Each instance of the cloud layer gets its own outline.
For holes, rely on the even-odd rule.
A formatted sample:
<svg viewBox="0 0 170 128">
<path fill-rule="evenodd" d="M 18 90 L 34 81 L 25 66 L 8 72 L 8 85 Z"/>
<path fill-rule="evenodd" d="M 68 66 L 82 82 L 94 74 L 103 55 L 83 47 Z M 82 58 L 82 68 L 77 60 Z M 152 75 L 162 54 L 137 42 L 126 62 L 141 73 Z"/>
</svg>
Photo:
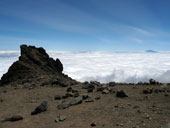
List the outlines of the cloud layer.
<svg viewBox="0 0 170 128">
<path fill-rule="evenodd" d="M 77 80 L 81 81 L 92 80 L 96 80 L 102 82 L 108 82 L 112 81 L 121 82 L 131 82 L 148 81 L 148 79 L 152 78 L 157 80 L 161 82 L 170 82 L 170 53 L 168 52 L 151 53 L 139 52 L 132 53 L 126 52 L 76 52 L 48 51 L 49 55 L 54 58 L 59 58 L 63 64 L 64 66 L 64 73 Z M 1 50 L 0 55 L 0 67 L 2 67 L 0 70 L 0 77 L 1 77 L 3 73 L 7 72 L 8 69 L 11 64 L 15 61 L 16 61 L 19 55 L 19 52 L 13 52 L 15 51 L 7 52 L 2 52 Z"/>
</svg>

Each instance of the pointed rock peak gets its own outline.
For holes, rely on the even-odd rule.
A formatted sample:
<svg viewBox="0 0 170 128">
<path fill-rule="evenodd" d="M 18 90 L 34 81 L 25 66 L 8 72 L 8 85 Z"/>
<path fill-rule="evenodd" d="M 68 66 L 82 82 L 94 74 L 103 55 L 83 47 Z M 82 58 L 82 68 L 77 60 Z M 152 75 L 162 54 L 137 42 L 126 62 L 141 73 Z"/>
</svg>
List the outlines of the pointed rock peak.
<svg viewBox="0 0 170 128">
<path fill-rule="evenodd" d="M 41 66 L 43 66 L 42 68 L 50 69 L 51 70 L 61 72 L 63 71 L 63 66 L 59 59 L 56 59 L 56 61 L 49 57 L 49 56 L 46 52 L 42 47 L 38 48 L 37 48 L 34 46 L 21 45 L 20 47 L 21 49 L 21 56 L 19 58 L 20 61 L 29 63 L 34 64 Z"/>
<path fill-rule="evenodd" d="M 54 78 L 61 79 L 59 78 L 65 79 L 64 75 L 62 74 L 63 68 L 63 66 L 59 59 L 53 60 L 55 59 L 50 58 L 48 54 L 46 52 L 42 47 L 38 48 L 37 48 L 34 46 L 21 45 L 20 47 L 21 49 L 21 54 L 18 61 L 14 62 L 9 69 L 7 73 L 2 76 L 1 81 L 0 80 L 1 85 L 5 84 L 9 84 L 14 82 L 21 81 L 23 82 L 23 80 L 26 81 L 38 79 L 45 76 L 45 79 L 42 79 L 48 81 L 52 78 Z"/>
</svg>

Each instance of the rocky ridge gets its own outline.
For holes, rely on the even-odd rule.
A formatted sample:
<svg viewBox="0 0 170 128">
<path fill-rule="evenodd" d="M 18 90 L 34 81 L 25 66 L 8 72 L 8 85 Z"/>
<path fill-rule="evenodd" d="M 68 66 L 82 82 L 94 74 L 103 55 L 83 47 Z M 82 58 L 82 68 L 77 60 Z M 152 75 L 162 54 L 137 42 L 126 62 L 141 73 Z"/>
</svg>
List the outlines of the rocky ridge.
<svg viewBox="0 0 170 128">
<path fill-rule="evenodd" d="M 33 46 L 22 45 L 20 46 L 21 52 L 21 56 L 20 56 L 18 61 L 14 62 L 9 69 L 7 73 L 2 76 L 0 83 L 1 87 L 3 85 L 11 85 L 15 86 L 17 85 L 21 85 L 32 86 L 30 85 L 37 86 L 41 86 L 48 85 L 52 83 L 54 85 L 59 83 L 64 85 L 66 86 L 70 84 L 72 83 L 70 82 L 75 82 L 75 80 L 73 80 L 69 77 L 66 75 L 62 73 L 63 69 L 63 65 L 62 64 L 58 58 L 55 60 L 49 57 L 49 56 L 43 48 L 37 48 Z"/>
</svg>

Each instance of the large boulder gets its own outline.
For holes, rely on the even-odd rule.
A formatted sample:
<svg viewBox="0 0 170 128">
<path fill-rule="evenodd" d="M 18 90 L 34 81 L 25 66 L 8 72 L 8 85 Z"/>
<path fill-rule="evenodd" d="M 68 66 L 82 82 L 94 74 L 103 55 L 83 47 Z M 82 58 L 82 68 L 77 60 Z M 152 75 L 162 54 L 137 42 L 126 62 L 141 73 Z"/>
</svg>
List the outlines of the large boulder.
<svg viewBox="0 0 170 128">
<path fill-rule="evenodd" d="M 66 83 L 68 83 L 72 81 L 72 79 L 62 73 L 63 69 L 63 66 L 59 59 L 53 60 L 55 59 L 50 58 L 49 56 L 43 48 L 37 48 L 34 46 L 21 45 L 20 47 L 21 51 L 21 56 L 20 56 L 18 61 L 14 62 L 9 69 L 7 73 L 2 76 L 0 83 L 0 85 L 7 85 L 9 84 L 14 85 L 21 84 L 30 83 L 38 85 L 45 85 L 51 83 L 57 79 L 58 81 L 62 81 L 62 83 L 68 82 Z"/>
</svg>

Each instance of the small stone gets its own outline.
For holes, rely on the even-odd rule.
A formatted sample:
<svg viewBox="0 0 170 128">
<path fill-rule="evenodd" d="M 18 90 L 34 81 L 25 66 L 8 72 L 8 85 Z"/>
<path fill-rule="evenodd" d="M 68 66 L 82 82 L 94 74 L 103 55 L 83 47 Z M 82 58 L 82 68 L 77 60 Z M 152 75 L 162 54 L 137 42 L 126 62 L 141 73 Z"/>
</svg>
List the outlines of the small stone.
<svg viewBox="0 0 170 128">
<path fill-rule="evenodd" d="M 5 91 L 4 89 L 3 93 L 7 93 L 6 89 Z"/>
<path fill-rule="evenodd" d="M 62 95 L 62 99 L 64 99 L 68 98 L 68 95 L 64 95 L 63 97 Z"/>
<path fill-rule="evenodd" d="M 155 88 L 154 93 L 159 93 L 159 91 L 160 90 L 156 89 Z"/>
<path fill-rule="evenodd" d="M 69 97 L 73 97 L 73 94 L 71 93 L 66 93 L 65 96 Z"/>
<path fill-rule="evenodd" d="M 118 92 L 117 90 L 116 97 L 122 98 L 127 97 L 129 96 L 123 91 L 123 90 L 119 90 Z"/>
<path fill-rule="evenodd" d="M 101 86 L 99 88 L 98 86 L 96 90 L 98 91 L 96 92 L 102 91 L 105 89 Z"/>
<path fill-rule="evenodd" d="M 120 106 L 116 105 L 113 107 L 117 108 Z"/>
<path fill-rule="evenodd" d="M 148 88 L 143 90 L 143 94 L 152 94 L 153 90 L 154 89 L 150 89 Z"/>
<path fill-rule="evenodd" d="M 108 94 L 110 92 L 106 89 L 105 88 L 102 92 L 102 94 Z"/>
<path fill-rule="evenodd" d="M 170 89 L 165 90 L 168 92 L 170 92 Z"/>
<path fill-rule="evenodd" d="M 90 81 L 90 84 L 96 85 L 100 85 L 101 83 L 97 81 Z"/>
<path fill-rule="evenodd" d="M 149 96 L 145 96 L 144 99 L 150 100 L 150 97 Z"/>
<path fill-rule="evenodd" d="M 83 100 L 88 98 L 89 97 L 88 94 L 83 94 L 82 96 Z"/>
<path fill-rule="evenodd" d="M 133 106 L 133 108 L 139 108 L 139 106 Z"/>
<path fill-rule="evenodd" d="M 146 119 L 152 120 L 150 119 L 152 119 L 147 113 L 146 115 Z"/>
<path fill-rule="evenodd" d="M 113 87 L 114 86 L 117 84 L 114 82 L 109 82 L 108 85 Z"/>
<path fill-rule="evenodd" d="M 94 127 L 96 126 L 96 123 L 90 123 L 92 124 L 89 126 Z"/>
<path fill-rule="evenodd" d="M 70 102 L 64 102 L 60 104 L 56 107 L 60 110 L 62 110 L 70 107 L 71 106 Z"/>
<path fill-rule="evenodd" d="M 8 121 L 15 122 L 16 121 L 23 120 L 23 117 L 20 115 L 15 115 L 8 118 L 6 118 L 1 122 Z"/>
<path fill-rule="evenodd" d="M 59 121 L 64 121 L 66 118 L 66 116 L 61 116 L 60 114 L 60 118 Z"/>
<path fill-rule="evenodd" d="M 111 88 L 109 91 L 113 93 L 115 93 L 121 89 L 115 88 Z"/>
<path fill-rule="evenodd" d="M 138 113 L 143 113 L 139 110 L 137 110 Z"/>
<path fill-rule="evenodd" d="M 78 97 L 76 98 L 69 103 L 72 105 L 77 105 L 82 103 L 82 97 Z"/>
<path fill-rule="evenodd" d="M 61 87 L 68 87 L 69 85 L 69 83 L 65 81 L 62 81 L 57 79 L 55 80 L 51 83 L 54 87 L 54 85 L 59 85 Z"/>
<path fill-rule="evenodd" d="M 47 101 L 43 101 L 40 105 L 36 107 L 34 111 L 31 112 L 31 115 L 35 115 L 39 113 L 43 112 L 47 110 Z"/>
<path fill-rule="evenodd" d="M 168 94 L 163 95 L 167 97 L 170 95 Z"/>
<path fill-rule="evenodd" d="M 72 91 L 72 87 L 68 87 L 66 91 L 67 92 L 71 92 Z"/>
<path fill-rule="evenodd" d="M 3 101 L 3 99 L 0 99 L 1 104 Z"/>
<path fill-rule="evenodd" d="M 87 89 L 92 88 L 90 89 L 95 89 L 94 85 L 90 84 L 83 84 L 82 87 L 82 89 Z"/>
<path fill-rule="evenodd" d="M 79 93 L 77 92 L 72 96 L 75 97 L 79 97 Z"/>
<path fill-rule="evenodd" d="M 64 121 L 66 118 L 66 116 L 58 115 L 55 120 L 55 122 Z"/>
<path fill-rule="evenodd" d="M 55 120 L 55 122 L 59 122 L 60 121 L 60 117 L 58 115 Z"/>
<path fill-rule="evenodd" d="M 101 98 L 102 97 L 98 96 L 94 98 L 96 99 L 94 100 L 98 100 L 101 99 Z"/>
<path fill-rule="evenodd" d="M 61 96 L 57 95 L 54 97 L 54 100 L 60 100 L 61 98 Z"/>
<path fill-rule="evenodd" d="M 88 88 L 87 91 L 89 92 L 93 92 L 93 88 Z"/>
<path fill-rule="evenodd" d="M 90 84 L 88 83 L 90 82 L 86 81 L 82 84 Z"/>
<path fill-rule="evenodd" d="M 93 102 L 95 101 L 91 98 L 89 98 L 84 101 L 86 102 Z"/>
<path fill-rule="evenodd" d="M 117 123 L 116 126 L 124 126 L 124 124 Z"/>
<path fill-rule="evenodd" d="M 78 93 L 78 90 L 72 89 L 72 93 Z"/>
</svg>

